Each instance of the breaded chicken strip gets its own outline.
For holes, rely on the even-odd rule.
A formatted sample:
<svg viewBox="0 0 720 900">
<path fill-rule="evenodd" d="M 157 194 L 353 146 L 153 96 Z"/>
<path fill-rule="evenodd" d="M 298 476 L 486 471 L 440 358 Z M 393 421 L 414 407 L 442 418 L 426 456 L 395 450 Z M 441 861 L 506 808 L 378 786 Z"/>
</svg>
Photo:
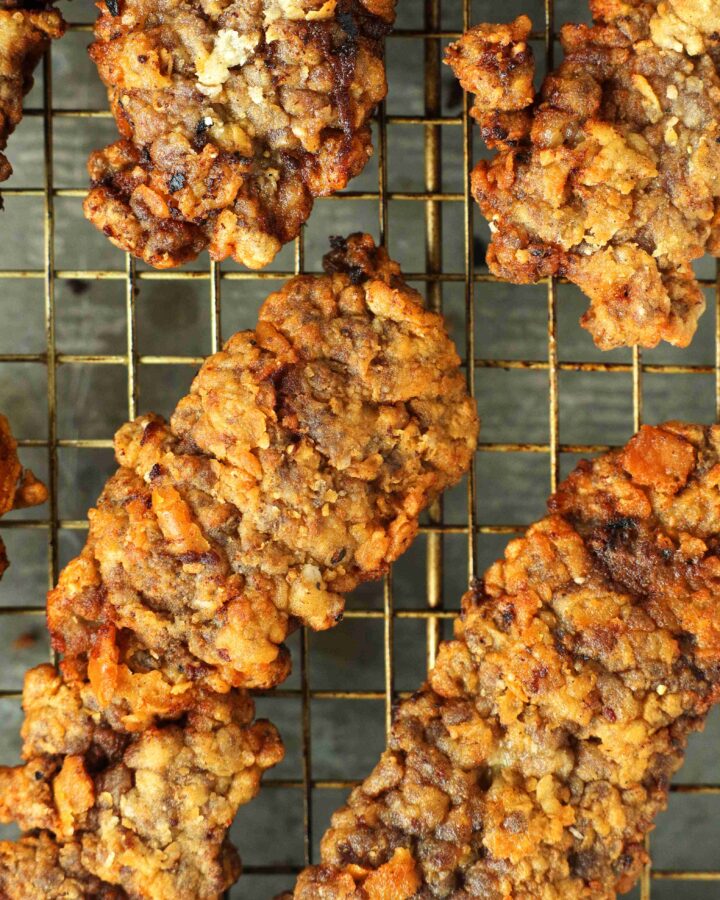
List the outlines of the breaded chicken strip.
<svg viewBox="0 0 720 900">
<path fill-rule="evenodd" d="M 621 450 L 581 464 L 549 502 L 549 515 L 508 546 L 505 555 L 465 597 L 454 640 L 443 645 L 427 685 L 398 708 L 388 749 L 375 769 L 336 815 L 322 842 L 322 866 L 303 871 L 294 894 L 296 900 L 406 900 L 410 898 L 538 898 L 544 900 L 612 897 L 631 888 L 647 858 L 642 844 L 657 813 L 666 806 L 670 778 L 681 765 L 688 733 L 702 728 L 707 711 L 720 697 L 720 428 L 672 423 L 643 429 Z"/>
<path fill-rule="evenodd" d="M 13 510 L 39 505 L 47 501 L 47 489 L 34 475 L 31 470 L 22 468 L 17 455 L 17 443 L 12 434 L 8 420 L 4 415 L 0 414 L 0 517 Z M 4 543 L 0 538 L 0 578 L 6 570 L 9 564 Z"/>
<path fill-rule="evenodd" d="M 25 766 L 0 769 L 0 821 L 16 821 L 24 831 L 38 833 L 17 843 L 0 842 L 0 894 L 3 898 L 46 897 L 68 898 L 83 897 L 215 900 L 238 877 L 241 863 L 225 836 L 240 806 L 256 796 L 263 771 L 277 763 L 284 755 L 275 727 L 264 721 L 253 722 L 253 703 L 246 694 L 235 691 L 225 695 L 196 694 L 196 704 L 182 721 L 151 728 L 136 736 L 111 730 L 87 686 L 63 682 L 52 666 L 41 666 L 27 673 L 23 698 L 26 717 L 23 729 Z M 22 893 L 29 883 L 40 893 Z"/>
<path fill-rule="evenodd" d="M 33 71 L 48 47 L 52 39 L 61 37 L 65 29 L 65 24 L 60 13 L 42 0 L 1 0 L 0 5 L 0 151 L 6 148 L 8 139 L 22 118 L 22 101 L 33 85 Z M 12 173 L 12 168 L 6 156 L 0 152 L 0 182 L 7 180 Z"/>
<path fill-rule="evenodd" d="M 93 186 L 84 205 L 86 217 L 118 246 L 158 268 L 178 266 L 207 248 L 215 261 L 230 257 L 252 269 L 269 265 L 283 245 L 296 237 L 310 214 L 315 197 L 333 194 L 363 169 L 372 153 L 369 117 L 387 92 L 382 43 L 395 18 L 395 0 L 103 0 L 90 53 L 106 86 L 122 140 L 90 156 L 89 171 Z"/>
<path fill-rule="evenodd" d="M 239 333 L 205 363 L 169 422 L 147 415 L 121 428 L 114 441 L 120 469 L 108 482 L 95 510 L 91 511 L 88 541 L 81 555 L 66 567 L 48 601 L 48 623 L 67 678 L 88 678 L 115 726 L 140 730 L 156 715 L 173 715 L 191 705 L 196 684 L 222 692 L 231 686 L 269 688 L 286 678 L 290 664 L 283 641 L 298 622 L 323 630 L 342 619 L 345 594 L 363 581 L 380 577 L 416 536 L 420 511 L 468 470 L 477 439 L 477 414 L 441 317 L 424 309 L 419 295 L 402 282 L 399 267 L 366 236 L 337 239 L 325 262 L 328 275 L 296 277 L 263 304 L 256 331 Z"/>
<path fill-rule="evenodd" d="M 720 6 L 704 0 L 590 0 L 595 25 L 565 25 L 560 33 L 565 60 L 546 78 L 538 98 L 534 95 L 530 20 L 523 15 L 509 25 L 478 25 L 449 49 L 447 59 L 466 90 L 476 95 L 473 111 L 488 146 L 499 151 L 492 160 L 479 162 L 472 176 L 472 191 L 494 233 L 486 259 L 493 274 L 517 283 L 530 283 L 549 276 L 564 276 L 581 288 L 590 299 L 590 308 L 581 321 L 601 349 L 637 345 L 654 348 L 661 340 L 687 347 L 706 304 L 691 265 L 706 252 L 720 254 Z"/>
</svg>

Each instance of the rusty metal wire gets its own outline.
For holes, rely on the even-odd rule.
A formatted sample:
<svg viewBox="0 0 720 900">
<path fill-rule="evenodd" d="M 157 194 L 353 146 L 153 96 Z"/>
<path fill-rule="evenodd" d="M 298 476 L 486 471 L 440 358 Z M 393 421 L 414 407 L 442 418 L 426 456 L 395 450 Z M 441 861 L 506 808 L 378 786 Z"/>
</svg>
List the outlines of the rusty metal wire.
<svg viewBox="0 0 720 900">
<path fill-rule="evenodd" d="M 442 29 L 442 0 L 424 0 L 424 29 L 398 29 L 389 41 L 389 55 L 410 39 L 424 44 L 424 115 L 387 115 L 383 107 L 377 116 L 378 187 L 373 191 L 349 191 L 321 202 L 349 203 L 360 200 L 377 202 L 380 239 L 388 238 L 390 203 L 417 203 L 425 218 L 425 271 L 407 273 L 409 280 L 426 284 L 428 304 L 442 311 L 444 285 L 464 285 L 465 338 L 464 359 L 470 391 L 475 392 L 476 372 L 491 369 L 547 372 L 548 440 L 542 442 L 482 443 L 479 464 L 487 453 L 529 453 L 547 456 L 550 489 L 557 487 L 561 454 L 604 452 L 609 447 L 595 443 L 563 443 L 560 438 L 558 377 L 561 372 L 624 373 L 632 376 L 632 424 L 638 429 L 643 416 L 643 377 L 647 374 L 698 374 L 715 376 L 715 406 L 720 419 L 720 301 L 716 306 L 714 365 L 644 363 L 639 349 L 634 351 L 631 362 L 560 361 L 558 353 L 557 282 L 547 282 L 547 359 L 517 359 L 478 358 L 475 345 L 476 286 L 495 282 L 492 276 L 476 269 L 474 254 L 474 207 L 467 182 L 463 192 L 443 191 L 442 145 L 443 129 L 461 129 L 464 167 L 468 173 L 473 162 L 473 126 L 466 97 L 462 115 L 444 116 L 441 101 L 441 54 L 446 43 L 460 34 Z M 55 189 L 53 167 L 53 123 L 60 118 L 83 120 L 109 118 L 108 110 L 53 108 L 52 50 L 45 59 L 43 108 L 27 110 L 26 116 L 42 117 L 45 161 L 43 186 L 4 189 L 6 197 L 43 197 L 44 207 L 44 252 L 41 264 L 31 269 L 0 269 L 0 280 L 41 279 L 44 287 L 46 347 L 44 353 L 0 353 L 0 374 L 2 362 L 44 365 L 47 373 L 47 440 L 19 440 L 20 446 L 46 448 L 50 499 L 46 517 L 2 521 L 1 529 L 41 529 L 47 532 L 48 582 L 52 587 L 58 575 L 58 537 L 62 530 L 85 530 L 88 522 L 58 517 L 58 452 L 59 448 L 98 449 L 112 446 L 111 435 L 104 439 L 65 438 L 57 432 L 57 372 L 62 365 L 121 365 L 126 368 L 128 417 L 133 418 L 138 412 L 138 376 L 141 366 L 174 365 L 196 367 L 203 359 L 195 356 L 140 355 L 137 343 L 137 296 L 145 281 L 207 281 L 211 348 L 218 349 L 222 342 L 221 317 L 223 284 L 235 281 L 277 280 L 305 271 L 303 238 L 296 241 L 293 271 L 281 272 L 224 271 L 220 264 L 211 263 L 206 271 L 139 271 L 130 257 L 117 269 L 65 270 L 54 266 L 55 198 L 81 198 L 83 189 Z M 394 624 L 402 620 L 425 621 L 426 664 L 433 665 L 444 622 L 456 614 L 443 608 L 443 537 L 450 535 L 466 536 L 467 579 L 475 575 L 476 543 L 479 535 L 512 535 L 523 531 L 524 523 L 487 524 L 476 520 L 476 481 L 474 468 L 467 481 L 466 515 L 463 525 L 445 523 L 442 500 L 434 505 L 421 531 L 426 537 L 426 601 L 413 608 L 395 609 L 392 576 L 384 580 L 382 609 L 351 609 L 345 618 L 383 621 L 384 670 L 382 691 L 315 689 L 309 684 L 309 636 L 301 634 L 299 659 L 300 687 L 278 689 L 273 696 L 300 700 L 302 767 L 299 779 L 267 778 L 266 789 L 303 793 L 303 853 L 293 865 L 259 865 L 245 858 L 245 872 L 259 876 L 291 875 L 313 860 L 313 844 L 317 836 L 313 813 L 313 791 L 347 789 L 356 783 L 349 779 L 318 779 L 312 774 L 311 701 L 384 701 L 385 728 L 390 727 L 392 704 L 405 695 L 395 690 Z M 123 281 L 128 342 L 124 354 L 66 354 L 57 351 L 55 328 L 55 290 L 57 282 L 68 279 Z M 420 128 L 424 137 L 424 190 L 409 192 L 388 190 L 388 132 L 389 128 Z M 443 205 L 454 204 L 463 206 L 464 269 L 454 273 L 444 268 Z M 648 864 L 639 889 L 642 900 L 650 899 L 654 880 L 720 882 L 720 871 L 657 870 Z M 532 37 L 544 42 L 547 66 L 552 65 L 555 31 L 553 0 L 544 0 L 545 26 Z M 720 796 L 720 784 L 681 784 L 672 789 L 679 794 Z M 0 607 L 0 614 L 43 615 L 44 605 Z M 471 0 L 462 0 L 463 29 L 471 24 Z M 715 280 L 700 280 L 720 298 L 720 269 Z M 19 698 L 19 688 L 0 692 L 0 698 Z M 71 31 L 91 32 L 89 24 L 73 23 Z M 488 17 L 497 13 L 488 3 Z"/>
</svg>

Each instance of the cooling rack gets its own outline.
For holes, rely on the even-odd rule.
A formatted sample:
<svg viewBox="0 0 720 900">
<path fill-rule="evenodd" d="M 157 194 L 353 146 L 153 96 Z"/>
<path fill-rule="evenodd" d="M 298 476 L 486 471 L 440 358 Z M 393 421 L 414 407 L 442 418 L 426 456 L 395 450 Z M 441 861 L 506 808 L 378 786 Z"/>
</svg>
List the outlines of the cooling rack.
<svg viewBox="0 0 720 900">
<path fill-rule="evenodd" d="M 552 281 L 529 289 L 500 286 L 484 267 L 483 244 L 488 235 L 462 178 L 478 152 L 467 107 L 441 63 L 444 47 L 474 21 L 512 16 L 534 3 L 508 0 L 501 11 L 489 0 L 400 0 L 399 26 L 387 43 L 391 79 L 415 81 L 420 107 L 393 105 L 393 91 L 374 122 L 376 155 L 373 173 L 336 198 L 319 201 L 312 222 L 355 221 L 355 209 L 374 207 L 370 223 L 427 298 L 428 305 L 447 314 L 485 423 L 475 466 L 462 486 L 429 511 L 415 547 L 378 589 L 367 588 L 349 603 L 346 622 L 325 638 L 301 633 L 294 637 L 295 675 L 281 690 L 257 698 L 261 711 L 282 726 L 290 760 L 267 779 L 261 798 L 242 810 L 233 835 L 243 853 L 245 874 L 230 896 L 260 899 L 291 885 L 294 873 L 317 858 L 317 844 L 332 811 L 373 762 L 391 719 L 392 705 L 420 681 L 456 613 L 461 587 L 502 550 L 505 541 L 542 513 L 542 501 L 576 459 L 624 441 L 644 420 L 691 414 L 711 420 L 720 418 L 720 276 L 705 266 L 700 275 L 710 306 L 692 350 L 599 354 L 575 324 L 582 305 L 574 288 Z M 303 236 L 272 272 L 252 273 L 224 263 L 156 273 L 113 250 L 113 265 L 76 269 L 56 264 L 56 237 L 69 208 L 79 208 L 85 190 L 59 185 L 54 130 L 71 122 L 78 130 L 110 117 L 105 108 L 78 108 L 54 102 L 59 80 L 52 63 L 57 47 L 43 60 L 41 90 L 25 116 L 42 134 L 42 183 L 9 187 L 3 192 L 13 210 L 34 198 L 37 226 L 42 228 L 41 252 L 33 265 L 0 267 L 0 293 L 10 300 L 20 284 L 32 282 L 43 301 L 44 350 L 0 353 L 0 389 L 20 371 L 41 371 L 46 395 L 26 400 L 46 405 L 45 437 L 18 435 L 25 454 L 45 454 L 50 501 L 46 509 L 0 523 L 5 533 L 35 531 L 47 536 L 47 583 L 54 584 L 60 565 L 63 534 L 82 536 L 87 521 L 63 514 L 61 452 L 104 453 L 106 466 L 113 437 L 63 433 L 58 410 L 68 385 L 63 372 L 119 366 L 123 373 L 123 416 L 132 417 L 148 408 L 139 388 L 144 373 L 184 369 L 187 384 L 203 353 L 145 353 L 141 339 L 148 309 L 141 299 L 152 289 L 202 294 L 206 352 L 213 352 L 231 332 L 226 321 L 234 299 L 311 268 Z M 706 746 L 691 771 L 699 777 L 673 786 L 670 815 L 688 823 L 687 843 L 698 845 L 687 865 L 660 828 L 637 894 L 640 898 L 707 898 L 720 895 L 720 857 L 691 832 L 720 811 L 720 745 Z M 62 286 L 112 282 L 123 291 L 124 346 L 115 353 L 67 353 L 58 337 L 58 292 Z M 556 19 L 581 16 L 572 1 L 534 0 L 535 41 L 539 70 L 556 55 Z M 0 607 L 0 626 L 14 616 L 41 622 L 44 605 L 24 597 Z M 89 42 L 91 15 L 84 9 L 69 34 Z M 1 702 L 18 703 L 20 684 L 2 684 Z M 339 739 L 358 722 L 351 742 Z M 414 142 L 411 163 L 404 149 Z M 415 661 L 403 673 L 406 655 Z M 7 211 L 0 228 L 9 228 Z M 344 766 L 353 757 L 354 772 Z"/>
</svg>

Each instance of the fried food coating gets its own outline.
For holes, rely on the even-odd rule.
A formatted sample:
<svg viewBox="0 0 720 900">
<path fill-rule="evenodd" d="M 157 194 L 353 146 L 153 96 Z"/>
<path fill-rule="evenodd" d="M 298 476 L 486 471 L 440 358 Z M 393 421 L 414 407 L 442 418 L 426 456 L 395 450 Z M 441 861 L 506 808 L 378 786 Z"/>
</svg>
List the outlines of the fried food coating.
<svg viewBox="0 0 720 900">
<path fill-rule="evenodd" d="M 236 334 L 221 351 L 208 359 L 168 423 L 148 415 L 121 428 L 114 441 L 120 470 L 111 478 L 91 515 L 88 542 L 81 556 L 67 566 L 48 600 L 48 624 L 67 675 L 89 678 L 99 698 L 124 728 L 143 728 L 151 716 L 172 714 L 192 703 L 192 689 L 197 683 L 222 692 L 230 686 L 270 688 L 286 677 L 290 661 L 282 642 L 298 622 L 319 630 L 331 627 L 343 617 L 344 595 L 362 581 L 380 578 L 416 535 L 420 511 L 467 471 L 476 445 L 478 422 L 475 408 L 441 317 L 423 308 L 420 296 L 403 283 L 399 268 L 367 235 L 335 240 L 325 263 L 328 275 L 297 277 L 263 303 L 256 331 Z"/>
<path fill-rule="evenodd" d="M 523 15 L 509 25 L 479 25 L 448 49 L 447 60 L 466 90 L 476 95 L 472 112 L 489 147 L 498 151 L 493 159 L 479 162 L 472 175 L 472 191 L 493 232 L 486 260 L 492 273 L 515 283 L 531 283 L 549 276 L 565 276 L 587 295 L 591 304 L 581 321 L 601 350 L 627 346 L 655 347 L 662 340 L 681 347 L 689 345 L 706 302 L 690 264 L 705 253 L 720 254 L 720 48 L 717 11 L 707 0 L 590 0 L 595 25 L 565 25 L 560 33 L 565 59 L 545 80 L 538 98 L 534 98 L 530 19 Z"/>
<path fill-rule="evenodd" d="M 246 693 L 196 694 L 194 706 L 181 721 L 150 728 L 136 736 L 110 728 L 87 685 L 65 682 L 50 665 L 29 671 L 24 688 L 23 766 L 0 769 L 0 821 L 16 821 L 25 832 L 39 830 L 38 836 L 0 844 L 0 895 L 21 898 L 24 879 L 36 885 L 41 878 L 49 885 L 42 897 L 122 897 L 167 900 L 183 897 L 213 900 L 235 881 L 240 871 L 239 858 L 225 836 L 239 806 L 254 798 L 263 772 L 283 758 L 282 744 L 274 727 L 264 720 L 253 721 L 253 703 Z"/>
<path fill-rule="evenodd" d="M 65 29 L 65 24 L 60 13 L 44 2 L 4 0 L 0 5 L 0 151 L 6 149 L 8 139 L 22 119 L 22 101 L 33 85 L 33 71 L 47 49 L 52 39 L 61 37 Z M 0 152 L 0 182 L 7 180 L 12 173 L 12 167 L 4 154 Z M 0 209 L 3 200 L 0 196 Z"/>
<path fill-rule="evenodd" d="M 642 841 L 666 804 L 670 778 L 681 764 L 688 733 L 702 728 L 707 711 L 720 697 L 720 428 L 673 423 L 643 428 L 624 449 L 581 464 L 549 502 L 549 515 L 508 545 L 504 556 L 465 597 L 453 641 L 443 644 L 426 686 L 398 707 L 388 749 L 375 769 L 335 816 L 322 842 L 322 866 L 302 872 L 295 891 L 296 900 L 405 900 L 409 898 L 610 898 L 631 888 L 647 858 Z"/>
<path fill-rule="evenodd" d="M 176 267 L 208 248 L 213 260 L 231 258 L 255 270 L 270 263 L 284 244 L 295 238 L 310 214 L 315 197 L 332 195 L 363 169 L 372 153 L 369 117 L 387 92 L 382 43 L 395 18 L 394 0 L 103 0 L 90 53 L 104 82 L 122 139 L 90 157 L 88 168 L 93 186 L 84 204 L 85 216 L 116 245 L 158 268 Z"/>
<path fill-rule="evenodd" d="M 47 489 L 34 475 L 31 470 L 22 468 L 17 453 L 17 443 L 12 434 L 8 420 L 4 415 L 0 414 L 0 517 L 13 510 L 43 504 L 47 499 Z M 0 578 L 6 570 L 9 564 L 4 543 L 0 540 Z"/>
</svg>

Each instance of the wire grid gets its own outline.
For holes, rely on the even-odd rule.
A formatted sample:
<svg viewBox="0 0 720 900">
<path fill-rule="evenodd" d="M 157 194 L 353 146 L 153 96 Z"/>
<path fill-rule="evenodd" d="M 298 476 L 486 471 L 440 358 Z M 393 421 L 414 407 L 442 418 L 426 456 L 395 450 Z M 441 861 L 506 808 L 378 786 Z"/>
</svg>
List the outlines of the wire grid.
<svg viewBox="0 0 720 900">
<path fill-rule="evenodd" d="M 464 285 L 465 342 L 464 359 L 469 388 L 474 394 L 477 372 L 490 369 L 547 372 L 548 440 L 539 442 L 481 442 L 482 453 L 529 453 L 547 456 L 551 491 L 558 485 L 560 454 L 588 454 L 607 450 L 607 444 L 560 442 L 559 372 L 614 372 L 632 375 L 632 424 L 637 430 L 643 418 L 643 374 L 698 374 L 715 376 L 715 413 L 720 417 L 720 304 L 715 304 L 715 364 L 643 363 L 641 351 L 634 350 L 631 362 L 561 362 L 558 353 L 558 292 L 555 280 L 546 284 L 547 328 L 547 359 L 501 359 L 476 356 L 476 287 L 496 281 L 489 273 L 476 269 L 473 204 L 466 178 L 464 192 L 443 191 L 442 154 L 443 128 L 461 128 L 464 168 L 469 172 L 473 159 L 473 125 L 466 97 L 461 116 L 444 115 L 441 99 L 441 58 L 443 45 L 460 34 L 442 29 L 442 0 L 416 0 L 424 4 L 424 29 L 398 29 L 389 40 L 388 55 L 410 38 L 424 43 L 424 115 L 388 115 L 383 105 L 377 116 L 378 187 L 372 191 L 347 191 L 329 201 L 344 203 L 355 200 L 377 201 L 379 238 L 388 240 L 390 202 L 416 203 L 425 216 L 425 270 L 407 273 L 408 280 L 425 283 L 429 306 L 442 311 L 444 285 L 455 283 Z M 44 209 L 44 253 L 41 267 L 0 270 L 0 280 L 33 279 L 43 282 L 46 348 L 44 353 L 0 353 L 0 363 L 30 363 L 45 366 L 47 374 L 47 440 L 19 439 L 20 446 L 46 448 L 50 497 L 47 517 L 2 521 L 2 529 L 42 529 L 48 532 L 48 585 L 53 586 L 58 576 L 58 536 L 62 530 L 85 530 L 86 520 L 60 518 L 58 499 L 58 448 L 90 449 L 112 447 L 112 439 L 62 438 L 57 427 L 58 369 L 68 365 L 123 365 L 127 374 L 127 416 L 133 418 L 138 412 L 138 376 L 141 366 L 200 364 L 202 357 L 140 354 L 138 350 L 137 298 L 143 281 L 207 281 L 211 350 L 221 348 L 221 293 L 225 282 L 275 280 L 305 271 L 303 236 L 295 242 L 294 269 L 286 272 L 227 271 L 213 262 L 205 271 L 139 271 L 128 255 L 122 268 L 72 270 L 55 268 L 55 198 L 85 196 L 82 189 L 55 189 L 53 166 L 53 123 L 61 117 L 82 120 L 110 117 L 108 111 L 53 108 L 52 49 L 43 62 L 44 87 L 42 109 L 29 109 L 25 115 L 42 117 L 44 150 L 44 182 L 41 187 L 4 189 L 5 197 L 43 197 Z M 468 581 L 475 575 L 476 543 L 479 535 L 511 535 L 523 530 L 517 523 L 484 523 L 476 517 L 476 475 L 474 466 L 467 481 L 465 521 L 461 524 L 446 524 L 442 500 L 433 506 L 421 531 L 426 541 L 425 603 L 409 608 L 396 609 L 392 574 L 384 580 L 382 609 L 356 608 L 348 610 L 346 618 L 383 621 L 384 681 L 382 691 L 315 689 L 310 686 L 308 634 L 301 632 L 298 665 L 300 676 L 299 688 L 280 688 L 273 696 L 300 699 L 301 717 L 302 771 L 299 779 L 266 778 L 265 790 L 300 791 L 303 799 L 303 858 L 290 865 L 261 865 L 245 858 L 245 873 L 258 876 L 294 875 L 304 865 L 314 862 L 313 847 L 322 824 L 315 828 L 313 798 L 315 790 L 346 790 L 358 783 L 350 779 L 317 779 L 313 773 L 311 719 L 312 700 L 383 700 L 385 728 L 390 728 L 393 703 L 405 694 L 395 690 L 394 625 L 397 620 L 414 619 L 425 623 L 425 654 L 428 667 L 433 665 L 444 622 L 456 614 L 444 608 L 443 569 L 445 535 L 465 536 Z M 69 279 L 121 281 L 124 286 L 127 346 L 122 354 L 66 354 L 56 349 L 56 282 Z M 424 139 L 424 190 L 408 192 L 388 190 L 388 128 L 422 128 Z M 443 210 L 446 203 L 463 205 L 464 271 L 450 272 L 443 269 Z M 643 873 L 638 896 L 650 899 L 653 881 L 720 882 L 720 871 L 657 870 L 649 864 Z M 544 0 L 544 28 L 533 37 L 544 42 L 547 66 L 552 65 L 555 37 L 553 0 Z M 674 792 L 720 796 L 720 785 L 685 784 L 673 786 Z M 0 614 L 43 615 L 44 606 L 0 606 Z M 469 27 L 478 10 L 471 0 L 462 0 L 463 29 Z M 701 280 L 720 299 L 720 271 L 715 279 Z M 70 31 L 89 32 L 92 26 L 79 22 L 70 24 Z M 19 689 L 0 691 L 0 698 L 19 698 Z M 498 17 L 493 3 L 485 3 L 488 18 Z"/>
</svg>

